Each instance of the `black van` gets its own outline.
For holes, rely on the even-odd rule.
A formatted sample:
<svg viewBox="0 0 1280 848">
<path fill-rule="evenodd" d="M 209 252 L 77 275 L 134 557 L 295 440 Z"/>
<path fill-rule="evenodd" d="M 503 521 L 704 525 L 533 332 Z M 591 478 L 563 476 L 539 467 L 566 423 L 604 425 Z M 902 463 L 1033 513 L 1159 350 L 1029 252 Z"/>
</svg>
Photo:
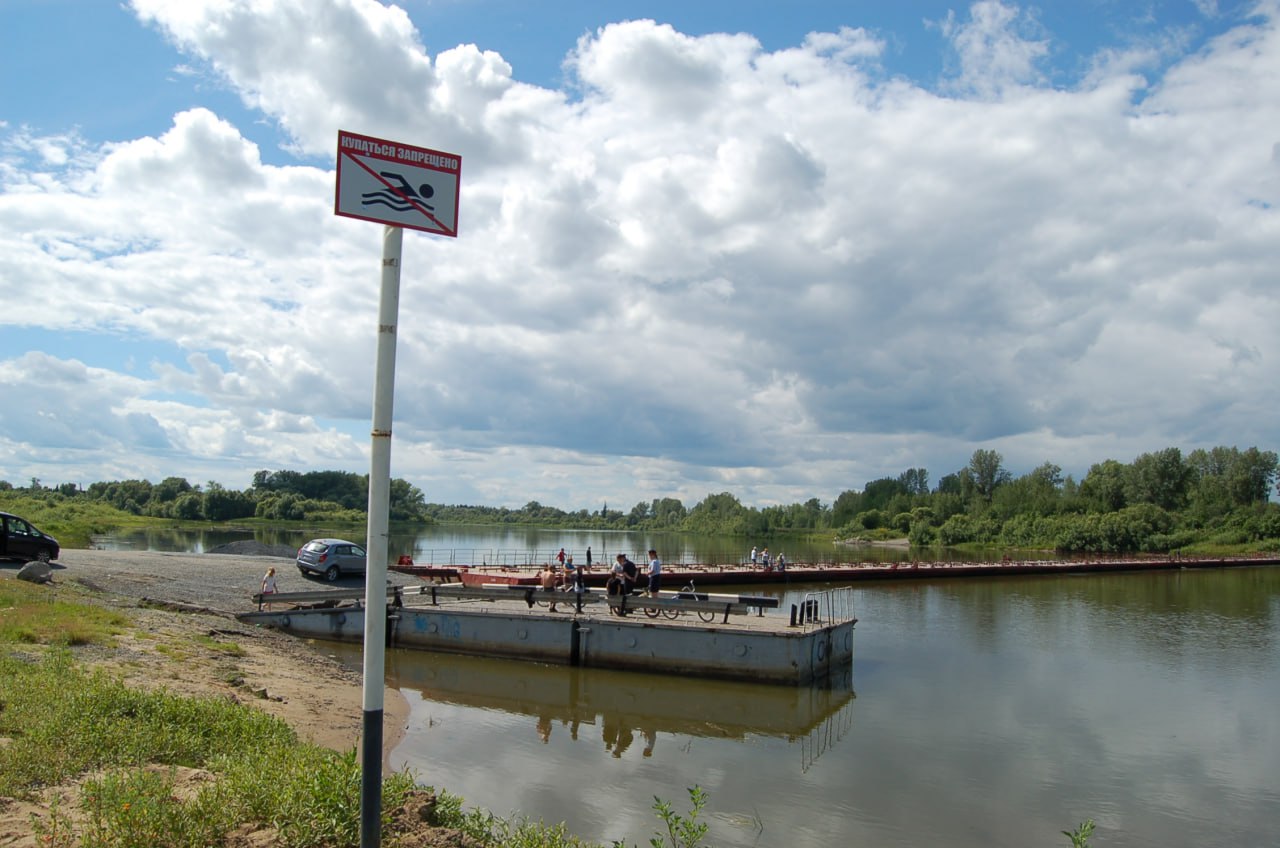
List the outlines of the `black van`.
<svg viewBox="0 0 1280 848">
<path fill-rule="evenodd" d="M 39 560 L 45 562 L 57 559 L 60 553 L 60 545 L 56 539 L 38 530 L 25 520 L 9 513 L 0 512 L 0 559 L 13 559 L 25 561 Z"/>
</svg>

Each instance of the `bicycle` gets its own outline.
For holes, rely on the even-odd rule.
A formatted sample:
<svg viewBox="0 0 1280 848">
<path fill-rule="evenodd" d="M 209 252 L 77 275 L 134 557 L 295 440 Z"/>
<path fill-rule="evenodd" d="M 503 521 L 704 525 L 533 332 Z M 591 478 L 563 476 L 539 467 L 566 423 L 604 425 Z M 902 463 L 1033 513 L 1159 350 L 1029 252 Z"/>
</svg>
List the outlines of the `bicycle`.
<svg viewBox="0 0 1280 848">
<path fill-rule="evenodd" d="M 664 616 L 671 620 L 676 620 L 686 612 L 675 606 L 644 606 L 643 610 L 646 616 L 653 619 Z M 707 600 L 706 593 L 698 593 L 692 581 L 676 594 L 676 598 L 682 600 Z M 696 612 L 701 620 L 709 623 L 715 620 L 716 612 L 709 610 L 701 609 Z"/>
</svg>

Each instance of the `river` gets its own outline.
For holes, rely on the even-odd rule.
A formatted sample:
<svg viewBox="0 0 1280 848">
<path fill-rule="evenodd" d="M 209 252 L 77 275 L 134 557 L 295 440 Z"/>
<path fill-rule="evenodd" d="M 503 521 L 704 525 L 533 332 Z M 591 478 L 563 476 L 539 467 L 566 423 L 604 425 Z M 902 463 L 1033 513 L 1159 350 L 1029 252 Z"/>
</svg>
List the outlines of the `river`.
<svg viewBox="0 0 1280 848">
<path fill-rule="evenodd" d="M 569 531 L 528 527 L 474 526 L 430 526 L 421 528 L 393 526 L 389 535 L 388 552 L 393 561 L 403 554 L 422 564 L 510 565 L 549 562 L 560 548 L 582 560 L 590 547 L 595 563 L 608 562 L 618 552 L 641 558 L 650 547 L 658 549 L 666 562 L 730 564 L 747 562 L 753 542 L 739 537 L 706 536 L 667 532 L 613 531 Z M 151 527 L 95 536 L 92 543 L 100 549 L 205 552 L 223 544 L 246 539 L 298 547 L 313 537 L 334 536 L 364 543 L 364 528 L 316 528 L 301 530 L 291 527 L 258 526 L 250 530 Z M 792 562 L 908 561 L 916 559 L 979 560 L 991 558 L 992 554 L 949 550 L 913 551 L 898 545 L 837 545 L 817 537 L 789 537 L 784 541 L 773 540 L 772 557 L 782 553 Z M 1050 552 L 1018 552 L 1019 559 L 1053 557 Z M 771 542 L 763 539 L 755 546 L 762 549 Z"/>
<path fill-rule="evenodd" d="M 404 692 L 413 709 L 406 734 L 391 761 L 496 813 L 519 811 L 549 821 L 567 821 L 572 832 L 603 843 L 646 844 L 660 824 L 652 809 L 655 795 L 688 810 L 687 787 L 699 785 L 708 793 L 709 846 L 841 845 L 982 848 L 1067 844 L 1060 832 L 1094 817 L 1096 848 L 1276 845 L 1280 811 L 1280 567 L 1245 567 L 1220 570 L 912 581 L 855 587 L 855 655 L 851 675 L 823 688 L 791 689 L 393 651 L 388 656 L 388 683 Z M 325 646 L 359 665 L 358 650 Z M 798 600 L 798 588 L 779 592 L 785 606 Z"/>
<path fill-rule="evenodd" d="M 1009 848 L 1062 843 L 1061 832 L 1090 817 L 1097 819 L 1096 847 L 1276 845 L 1280 803 L 1280 567 L 1217 571 L 913 582 L 856 588 L 858 616 L 852 677 L 825 688 L 800 690 L 392 652 L 388 677 L 412 702 L 410 727 L 392 760 L 486 808 L 567 821 L 572 831 L 590 839 L 645 845 L 657 822 L 651 808 L 655 795 L 687 809 L 686 787 L 699 785 L 709 794 L 710 846 L 848 845 Z"/>
</svg>

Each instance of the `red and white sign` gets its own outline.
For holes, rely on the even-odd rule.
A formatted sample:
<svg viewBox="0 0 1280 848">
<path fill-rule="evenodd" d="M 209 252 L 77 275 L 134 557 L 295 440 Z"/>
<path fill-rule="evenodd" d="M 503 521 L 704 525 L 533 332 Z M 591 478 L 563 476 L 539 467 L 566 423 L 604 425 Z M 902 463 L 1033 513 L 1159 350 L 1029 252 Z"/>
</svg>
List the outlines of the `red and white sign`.
<svg viewBox="0 0 1280 848">
<path fill-rule="evenodd" d="M 457 236 L 458 207 L 461 159 L 455 155 L 339 130 L 335 214 L 453 237 Z"/>
</svg>

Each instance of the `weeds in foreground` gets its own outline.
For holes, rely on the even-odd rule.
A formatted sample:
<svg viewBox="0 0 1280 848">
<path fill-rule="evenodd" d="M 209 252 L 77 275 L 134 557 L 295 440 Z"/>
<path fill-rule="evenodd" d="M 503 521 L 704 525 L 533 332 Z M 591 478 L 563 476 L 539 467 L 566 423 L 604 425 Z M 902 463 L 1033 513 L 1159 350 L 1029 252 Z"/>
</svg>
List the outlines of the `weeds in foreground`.
<svg viewBox="0 0 1280 848">
<path fill-rule="evenodd" d="M 688 789 L 691 807 L 687 817 L 675 812 L 671 804 L 655 796 L 653 808 L 666 827 L 667 831 L 665 836 L 660 832 L 649 841 L 652 848 L 698 848 L 710 827 L 706 822 L 697 820 L 706 803 L 707 795 L 698 785 Z"/>
<path fill-rule="evenodd" d="M 1070 841 L 1073 848 L 1089 848 L 1089 841 L 1095 828 L 1095 823 L 1093 819 L 1086 819 L 1082 824 L 1072 831 L 1062 831 L 1063 835 L 1067 836 Z"/>
<path fill-rule="evenodd" d="M 0 734 L 13 738 L 0 748 L 0 796 L 20 796 L 42 786 L 56 785 L 78 775 L 104 769 L 154 764 L 203 767 L 230 749 L 246 755 L 297 744 L 293 731 L 280 720 L 220 698 L 184 698 L 169 693 L 134 690 L 102 672 L 88 672 L 75 665 L 67 651 L 53 651 L 37 662 L 27 662 L 0 656 L 0 699 L 6 706 L 0 714 Z"/>
<path fill-rule="evenodd" d="M 504 819 L 484 810 L 463 810 L 463 798 L 448 792 L 427 786 L 428 790 L 436 794 L 436 806 L 432 824 L 453 828 L 484 845 L 506 848 L 599 848 L 594 844 L 580 839 L 568 833 L 566 823 L 551 825 L 523 817 Z"/>
<path fill-rule="evenodd" d="M 87 817 L 78 842 L 84 848 L 148 848 L 159 845 L 174 846 L 216 845 L 235 823 L 232 813 L 236 805 L 229 801 L 220 783 L 212 782 L 187 802 L 179 797 L 173 769 L 163 772 L 145 769 L 114 771 L 85 785 L 82 798 L 82 809 Z"/>
<path fill-rule="evenodd" d="M 354 750 L 343 755 L 301 742 L 284 722 L 251 708 L 218 699 L 195 699 L 128 689 L 120 681 L 75 667 L 65 651 L 54 651 L 37 663 L 0 656 L 0 735 L 10 739 L 0 747 L 0 797 L 33 797 L 40 789 L 65 783 L 87 774 L 76 811 L 61 809 L 57 803 L 32 828 L 50 848 L 141 848 L 162 845 L 177 848 L 218 845 L 232 828 L 244 823 L 263 823 L 277 828 L 280 845 L 290 848 L 340 848 L 359 844 L 360 767 Z M 415 781 L 401 772 L 383 780 L 384 812 L 402 806 Z M 176 776 L 181 768 L 200 770 L 199 778 L 187 781 L 180 791 Z"/>
</svg>

